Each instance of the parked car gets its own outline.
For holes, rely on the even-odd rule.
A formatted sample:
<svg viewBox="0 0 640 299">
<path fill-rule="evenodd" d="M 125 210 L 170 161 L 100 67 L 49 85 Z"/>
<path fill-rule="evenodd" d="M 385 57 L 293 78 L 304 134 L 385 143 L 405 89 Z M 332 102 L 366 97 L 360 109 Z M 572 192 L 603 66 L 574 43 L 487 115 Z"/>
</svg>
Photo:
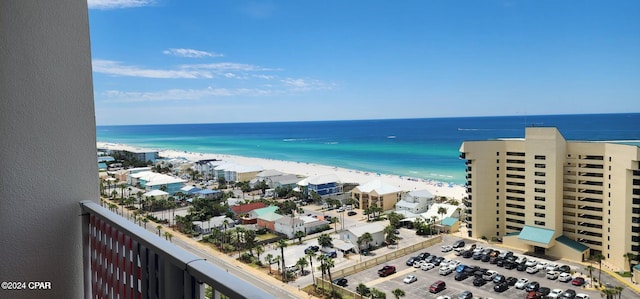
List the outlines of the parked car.
<svg viewBox="0 0 640 299">
<path fill-rule="evenodd" d="M 491 257 L 489 254 L 485 254 L 481 257 L 481 261 L 484 262 L 489 262 Z"/>
<path fill-rule="evenodd" d="M 460 255 L 464 258 L 471 258 L 473 255 L 473 251 L 471 250 L 467 250 L 465 251 Z"/>
<path fill-rule="evenodd" d="M 528 267 L 524 264 L 517 264 L 516 269 L 519 271 L 526 271 L 526 270 Z"/>
<path fill-rule="evenodd" d="M 566 273 L 561 273 L 558 278 L 559 281 L 564 282 L 568 282 L 572 280 L 572 278 L 570 274 L 565 272 Z"/>
<path fill-rule="evenodd" d="M 333 252 L 327 252 L 324 254 L 328 257 L 333 258 L 337 258 L 337 252 L 335 251 L 331 251 Z"/>
<path fill-rule="evenodd" d="M 338 278 L 333 280 L 333 283 L 340 286 L 345 287 L 347 286 L 348 282 L 348 280 L 347 279 L 343 277 L 344 278 Z"/>
<path fill-rule="evenodd" d="M 452 246 L 454 248 L 461 248 L 465 246 L 465 242 L 462 240 L 458 240 L 454 242 Z"/>
<path fill-rule="evenodd" d="M 441 247 L 441 251 L 444 252 L 449 252 L 453 250 L 453 247 L 450 245 L 445 245 Z"/>
<path fill-rule="evenodd" d="M 431 263 L 423 263 L 420 268 L 425 271 L 435 268 L 435 265 Z"/>
<path fill-rule="evenodd" d="M 530 282 L 527 278 L 521 278 L 516 282 L 515 287 L 519 289 L 524 289 L 526 285 Z"/>
<path fill-rule="evenodd" d="M 526 266 L 528 267 L 532 267 L 537 266 L 537 262 L 538 263 L 536 259 L 528 259 L 525 263 Z"/>
<path fill-rule="evenodd" d="M 419 259 L 416 257 L 411 257 L 407 260 L 406 265 L 409 266 L 413 266 L 413 264 Z"/>
<path fill-rule="evenodd" d="M 379 276 L 384 277 L 392 274 L 396 272 L 396 268 L 395 266 L 391 266 L 387 265 L 382 268 L 377 271 L 379 272 L 377 272 Z"/>
<path fill-rule="evenodd" d="M 469 274 L 465 272 L 460 272 L 455 275 L 455 279 L 456 281 L 460 281 L 464 280 L 469 277 Z"/>
<path fill-rule="evenodd" d="M 409 284 L 414 282 L 417 281 L 417 277 L 414 275 L 410 275 L 406 276 L 403 280 L 403 281 L 405 284 Z"/>
<path fill-rule="evenodd" d="M 542 261 L 540 262 L 538 262 L 536 266 L 538 269 L 543 270 L 547 267 L 547 263 Z"/>
<path fill-rule="evenodd" d="M 518 279 L 514 277 L 509 277 L 506 279 L 506 283 L 507 282 L 509 286 L 515 286 L 516 282 L 517 284 Z"/>
<path fill-rule="evenodd" d="M 458 294 L 457 298 L 460 299 L 473 299 L 473 295 L 472 292 L 468 291 L 464 291 L 459 294 Z"/>
<path fill-rule="evenodd" d="M 444 282 L 445 281 L 439 280 L 435 282 L 429 287 L 429 292 L 433 293 L 437 293 L 445 289 L 446 287 L 446 283 Z"/>
<path fill-rule="evenodd" d="M 510 270 L 515 268 L 519 265 L 517 264 L 512 262 L 508 262 L 508 261 L 504 263 L 504 268 Z"/>
<path fill-rule="evenodd" d="M 426 263 L 426 262 L 418 260 L 416 260 L 413 264 L 412 266 L 415 268 L 420 268 L 422 264 Z"/>
<path fill-rule="evenodd" d="M 426 260 L 431 254 L 427 252 L 423 252 L 421 253 L 416 257 L 421 260 Z"/>
<path fill-rule="evenodd" d="M 566 265 L 563 265 L 558 268 L 558 271 L 566 273 L 570 273 L 571 271 L 571 270 L 570 266 Z"/>
<path fill-rule="evenodd" d="M 589 299 L 589 296 L 586 294 L 582 293 L 578 293 L 577 295 L 576 293 L 575 299 Z"/>
<path fill-rule="evenodd" d="M 565 290 L 559 298 L 566 299 L 574 299 L 576 296 L 577 295 L 575 291 L 571 289 L 567 289 L 569 290 Z"/>
<path fill-rule="evenodd" d="M 537 291 L 538 294 L 542 296 L 542 298 L 547 298 L 547 296 L 551 291 L 551 289 L 547 287 L 540 287 Z"/>
<path fill-rule="evenodd" d="M 533 291 L 537 291 L 539 289 L 540 285 L 538 282 L 532 281 L 534 282 L 529 282 L 525 287 L 525 291 L 529 292 Z"/>
<path fill-rule="evenodd" d="M 546 273 L 546 278 L 552 280 L 553 280 L 557 279 L 560 273 L 556 271 L 550 271 Z"/>
<path fill-rule="evenodd" d="M 497 275 L 496 275 L 492 281 L 495 283 L 493 284 L 498 284 L 504 282 L 506 282 L 506 276 L 502 275 L 503 274 L 499 274 Z"/>
<path fill-rule="evenodd" d="M 446 267 L 441 267 L 439 270 L 439 274 L 445 276 L 453 272 L 453 268 L 448 266 L 444 266 Z"/>
<path fill-rule="evenodd" d="M 439 296 L 435 299 L 452 299 L 452 297 L 445 295 L 441 295 L 443 296 Z"/>
<path fill-rule="evenodd" d="M 535 267 L 527 267 L 526 272 L 530 274 L 534 274 L 538 272 L 539 270 Z"/>
<path fill-rule="evenodd" d="M 304 251 L 305 255 L 306 254 L 314 252 L 317 252 L 319 250 L 319 246 L 311 245 L 313 246 L 308 246 Z"/>
<path fill-rule="evenodd" d="M 545 299 L 541 295 L 534 291 L 530 291 L 532 292 L 528 292 L 525 298 L 528 299 Z"/>
<path fill-rule="evenodd" d="M 484 279 L 488 281 L 490 281 L 494 279 L 497 274 L 498 276 L 498 272 L 497 272 L 493 270 L 489 270 L 484 273 L 483 278 Z"/>
<path fill-rule="evenodd" d="M 476 286 L 482 286 L 486 284 L 487 282 L 487 280 L 485 280 L 481 277 L 477 278 L 475 278 L 473 282 L 473 285 Z"/>
<path fill-rule="evenodd" d="M 554 298 L 559 298 L 563 291 L 562 289 L 553 289 L 547 296 L 547 298 L 556 299 Z"/>
<path fill-rule="evenodd" d="M 578 277 L 574 278 L 571 282 L 572 285 L 577 286 L 583 286 L 581 285 L 585 284 L 585 279 L 582 277 Z"/>
<path fill-rule="evenodd" d="M 355 211 L 351 211 L 347 212 L 348 217 L 349 216 L 353 216 L 357 214 L 357 212 Z"/>
<path fill-rule="evenodd" d="M 557 264 L 549 263 L 545 269 L 545 271 L 547 271 L 558 270 L 558 266 Z"/>
<path fill-rule="evenodd" d="M 499 292 L 503 292 L 507 290 L 508 288 L 508 284 L 506 281 L 504 282 L 499 283 L 494 286 L 494 291 Z"/>
</svg>

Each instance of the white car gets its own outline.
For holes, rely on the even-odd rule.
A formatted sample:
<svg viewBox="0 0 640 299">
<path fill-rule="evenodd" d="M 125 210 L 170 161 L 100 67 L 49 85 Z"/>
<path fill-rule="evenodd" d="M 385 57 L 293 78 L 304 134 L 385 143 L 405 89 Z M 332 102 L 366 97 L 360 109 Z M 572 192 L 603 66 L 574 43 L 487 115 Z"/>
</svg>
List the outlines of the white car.
<svg viewBox="0 0 640 299">
<path fill-rule="evenodd" d="M 561 289 L 553 289 L 547 296 L 547 298 L 559 298 L 560 296 L 564 291 Z"/>
<path fill-rule="evenodd" d="M 556 264 L 549 263 L 545 269 L 545 271 L 554 271 L 558 269 L 558 265 Z"/>
<path fill-rule="evenodd" d="M 444 252 L 449 252 L 453 250 L 453 247 L 450 245 L 445 245 L 441 247 L 441 251 Z"/>
<path fill-rule="evenodd" d="M 444 295 L 443 296 L 439 296 L 435 299 L 452 299 L 452 297 Z"/>
<path fill-rule="evenodd" d="M 546 273 L 546 278 L 552 280 L 554 280 L 558 278 L 559 277 L 559 273 L 556 271 L 550 271 Z"/>
<path fill-rule="evenodd" d="M 423 263 L 423 261 L 416 261 L 413 263 L 413 267 L 416 268 L 420 268 Z"/>
<path fill-rule="evenodd" d="M 518 289 L 524 289 L 524 288 L 530 281 L 526 278 L 520 278 L 516 283 L 514 286 Z"/>
<path fill-rule="evenodd" d="M 425 271 L 435 268 L 435 265 L 432 263 L 423 263 L 420 268 Z"/>
<path fill-rule="evenodd" d="M 542 270 L 546 269 L 547 265 L 547 263 L 545 262 L 540 262 L 536 265 L 536 269 L 537 268 L 540 270 Z"/>
<path fill-rule="evenodd" d="M 405 277 L 403 281 L 405 284 L 409 284 L 414 282 L 417 281 L 417 277 L 414 275 L 409 275 Z"/>
<path fill-rule="evenodd" d="M 569 273 L 561 273 L 558 278 L 559 281 L 563 282 L 567 282 L 572 280 L 573 279 Z"/>
<path fill-rule="evenodd" d="M 444 266 L 446 267 L 441 267 L 439 270 L 439 274 L 445 276 L 453 272 L 453 268 L 448 266 Z"/>
<path fill-rule="evenodd" d="M 475 253 L 483 251 L 485 249 L 481 246 L 476 246 L 473 251 Z"/>
<path fill-rule="evenodd" d="M 537 266 L 537 261 L 534 259 L 530 259 L 526 261 L 525 265 L 528 267 Z"/>
<path fill-rule="evenodd" d="M 488 281 L 492 281 L 498 273 L 498 272 L 493 270 L 489 270 L 485 272 L 485 274 L 481 277 L 485 280 Z"/>
<path fill-rule="evenodd" d="M 520 264 L 526 262 L 527 262 L 527 258 L 523 256 L 518 256 L 516 260 L 515 261 L 516 264 Z"/>
<path fill-rule="evenodd" d="M 589 299 L 589 296 L 583 293 L 578 293 L 577 295 L 576 293 L 575 299 Z"/>
<path fill-rule="evenodd" d="M 530 274 L 534 274 L 538 272 L 539 270 L 538 268 L 534 267 L 528 267 L 527 269 L 526 267 L 526 272 Z"/>
</svg>

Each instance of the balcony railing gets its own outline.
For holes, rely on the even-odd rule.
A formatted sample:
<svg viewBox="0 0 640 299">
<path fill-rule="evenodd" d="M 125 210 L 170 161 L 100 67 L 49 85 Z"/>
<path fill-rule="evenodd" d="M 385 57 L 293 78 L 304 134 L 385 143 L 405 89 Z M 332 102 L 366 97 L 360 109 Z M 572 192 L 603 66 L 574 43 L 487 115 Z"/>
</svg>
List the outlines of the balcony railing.
<svg viewBox="0 0 640 299">
<path fill-rule="evenodd" d="M 84 270 L 85 298 L 205 298 L 205 284 L 213 288 L 213 298 L 217 299 L 224 295 L 230 298 L 275 298 L 274 296 L 206 261 L 174 245 L 109 211 L 98 204 L 90 201 L 84 201 L 80 203 L 83 212 Z"/>
</svg>

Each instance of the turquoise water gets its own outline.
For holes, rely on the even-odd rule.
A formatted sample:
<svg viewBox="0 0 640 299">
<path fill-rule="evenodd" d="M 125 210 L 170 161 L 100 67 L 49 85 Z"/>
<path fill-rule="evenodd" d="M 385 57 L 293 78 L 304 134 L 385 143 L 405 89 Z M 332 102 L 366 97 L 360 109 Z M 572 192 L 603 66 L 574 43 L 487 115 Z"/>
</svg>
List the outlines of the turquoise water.
<svg viewBox="0 0 640 299">
<path fill-rule="evenodd" d="M 458 158 L 460 145 L 466 140 L 484 140 L 500 138 L 523 138 L 526 126 L 556 126 L 567 140 L 625 140 L 632 144 L 640 145 L 640 113 L 626 114 L 526 116 L 413 119 L 254 123 L 105 126 L 97 126 L 98 141 L 128 144 L 143 147 L 207 153 L 215 153 L 322 164 L 376 173 L 383 173 L 464 184 L 464 163 Z"/>
</svg>

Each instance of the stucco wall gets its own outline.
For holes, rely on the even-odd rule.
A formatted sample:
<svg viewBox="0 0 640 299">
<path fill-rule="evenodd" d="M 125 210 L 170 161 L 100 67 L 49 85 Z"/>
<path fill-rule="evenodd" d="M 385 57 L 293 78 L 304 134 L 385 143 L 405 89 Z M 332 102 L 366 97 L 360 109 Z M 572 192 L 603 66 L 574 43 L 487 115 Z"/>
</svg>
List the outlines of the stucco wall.
<svg viewBox="0 0 640 299">
<path fill-rule="evenodd" d="M 0 0 L 0 120 L 0 196 L 0 281 L 47 281 L 52 283 L 52 290 L 0 291 L 0 298 L 84 298 L 80 208 L 78 202 L 82 200 L 99 200 L 98 175 L 96 159 L 95 118 L 93 99 L 90 47 L 87 4 L 86 0 L 52 1 Z"/>
</svg>

